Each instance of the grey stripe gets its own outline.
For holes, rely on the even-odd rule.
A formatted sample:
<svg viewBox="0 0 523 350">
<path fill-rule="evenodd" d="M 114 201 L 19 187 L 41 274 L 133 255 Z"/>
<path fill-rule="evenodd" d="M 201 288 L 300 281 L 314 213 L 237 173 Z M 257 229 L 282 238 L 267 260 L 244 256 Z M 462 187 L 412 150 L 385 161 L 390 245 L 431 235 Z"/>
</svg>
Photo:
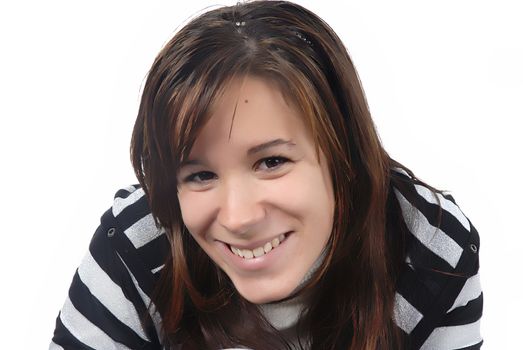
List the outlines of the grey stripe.
<svg viewBox="0 0 523 350">
<path fill-rule="evenodd" d="M 450 237 L 444 232 L 430 224 L 425 216 L 416 208 L 396 189 L 394 189 L 399 201 L 406 224 L 411 233 L 415 235 L 419 241 L 434 253 L 446 261 L 453 267 L 455 268 L 461 256 L 463 249 Z"/>
<path fill-rule="evenodd" d="M 462 306 L 466 305 L 468 302 L 473 300 L 479 297 L 482 292 L 480 282 L 479 273 L 469 278 L 468 278 L 458 296 L 455 300 L 453 306 L 446 313 L 450 312 L 456 308 Z"/>
<path fill-rule="evenodd" d="M 130 328 L 144 340 L 150 341 L 141 325 L 138 314 L 133 304 L 125 296 L 120 286 L 113 281 L 98 264 L 88 251 L 78 269 L 79 277 L 89 290 L 113 315 Z"/>
<path fill-rule="evenodd" d="M 51 343 L 49 347 L 49 350 L 63 350 L 65 349 L 61 346 L 57 344 L 52 341 L 51 342 Z"/>
<path fill-rule="evenodd" d="M 91 322 L 74 307 L 69 298 L 67 298 L 63 307 L 60 313 L 60 319 L 63 324 L 76 339 L 89 346 L 95 349 L 113 350 L 123 350 L 130 349 L 124 345 L 113 340 L 103 331 Z"/>
<path fill-rule="evenodd" d="M 440 200 L 442 208 L 454 216 L 462 225 L 466 230 L 470 232 L 470 224 L 468 220 L 456 204 L 442 196 L 441 194 L 437 193 L 437 195 Z M 436 197 L 433 192 L 429 189 L 423 186 L 419 185 L 415 185 L 416 191 L 424 198 L 430 203 L 434 204 L 438 204 Z"/>
<path fill-rule="evenodd" d="M 133 192 L 128 196 L 125 198 L 116 197 L 114 200 L 112 208 L 113 215 L 116 217 L 117 216 L 127 207 L 139 200 L 143 195 L 144 197 L 144 192 L 142 188 L 139 188 Z"/>
<path fill-rule="evenodd" d="M 155 268 L 150 271 L 154 274 L 163 269 L 165 265 L 166 264 L 162 264 L 162 265 Z"/>
<path fill-rule="evenodd" d="M 421 350 L 459 349 L 475 345 L 481 342 L 482 338 L 480 334 L 480 320 L 469 324 L 457 326 L 441 327 L 434 329 L 430 336 L 427 339 L 420 349 Z"/>
<path fill-rule="evenodd" d="M 400 294 L 396 293 L 395 297 L 394 314 L 394 320 L 399 327 L 408 334 L 410 334 L 424 316 L 413 306 Z"/>
<path fill-rule="evenodd" d="M 156 226 L 153 217 L 151 213 L 150 213 L 141 219 L 137 221 L 130 227 L 124 231 L 127 236 L 132 243 L 137 249 L 143 246 L 161 235 L 165 233 L 165 231 L 163 228 L 159 229 Z"/>
</svg>

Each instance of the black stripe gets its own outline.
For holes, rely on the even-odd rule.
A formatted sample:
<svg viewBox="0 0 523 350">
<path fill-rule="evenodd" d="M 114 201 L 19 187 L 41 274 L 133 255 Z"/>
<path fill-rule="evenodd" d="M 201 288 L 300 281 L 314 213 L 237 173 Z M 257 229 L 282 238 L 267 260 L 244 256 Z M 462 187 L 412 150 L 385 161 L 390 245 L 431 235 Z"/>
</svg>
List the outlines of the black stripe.
<svg viewBox="0 0 523 350">
<path fill-rule="evenodd" d="M 146 305 L 138 291 L 131 277 L 128 272 L 122 278 L 121 282 L 125 296 L 130 300 L 132 300 L 135 307 L 136 308 L 142 324 L 146 331 L 146 333 L 149 337 L 151 342 L 149 345 L 152 349 L 159 348 L 160 344 L 154 323 L 148 311 L 148 305 Z M 127 269 L 125 266 L 122 268 Z"/>
<path fill-rule="evenodd" d="M 469 238 L 470 233 L 454 215 L 444 209 L 441 210 L 441 221 L 438 221 L 439 207 L 437 203 L 435 204 L 429 202 L 417 192 L 413 184 L 412 184 L 408 191 L 402 191 L 402 189 L 398 189 L 402 195 L 406 198 L 411 205 L 417 209 L 427 220 L 432 226 L 437 227 L 451 238 L 462 247 L 464 247 Z"/>
<path fill-rule="evenodd" d="M 141 186 L 138 185 L 130 185 L 134 187 L 134 190 L 130 191 L 126 189 L 120 189 L 115 193 L 114 198 L 114 199 L 119 198 L 125 199 L 126 198 L 137 189 Z"/>
<path fill-rule="evenodd" d="M 154 289 L 155 280 L 150 270 L 146 268 L 141 260 L 136 253 L 136 249 L 130 240 L 125 235 L 121 235 L 114 240 L 113 244 L 115 244 L 117 250 L 133 274 L 143 292 L 144 292 L 150 297 Z"/>
<path fill-rule="evenodd" d="M 153 273 L 153 278 L 154 276 L 155 283 L 159 283 L 160 277 L 161 277 L 161 273 L 163 270 L 163 268 Z"/>
<path fill-rule="evenodd" d="M 434 298 L 437 297 L 425 285 L 419 278 L 420 275 L 407 266 L 402 273 L 397 288 L 397 292 L 402 295 L 405 299 L 423 315 L 432 307 Z"/>
<path fill-rule="evenodd" d="M 151 211 L 145 195 L 144 195 L 134 203 L 131 204 L 122 210 L 117 216 L 118 223 L 119 223 L 122 230 L 124 231 L 141 219 L 151 213 Z"/>
<path fill-rule="evenodd" d="M 439 228 L 446 234 L 462 247 L 464 247 L 469 238 L 470 233 L 453 214 L 442 208 L 441 215 L 441 222 L 439 222 Z M 439 207 L 437 203 L 435 204 L 429 202 L 419 194 L 419 200 L 414 204 L 427 219 L 432 226 L 438 227 L 438 221 Z"/>
<path fill-rule="evenodd" d="M 115 252 L 118 252 L 134 275 L 140 287 L 149 297 L 151 296 L 155 286 L 155 279 L 151 271 L 146 268 L 137 254 L 137 250 L 129 239 L 125 234 L 120 224 L 120 219 L 125 218 L 119 215 L 117 220 L 109 210 L 104 214 L 103 221 L 107 227 L 112 227 L 116 228 L 116 232 L 109 240 L 112 247 Z"/>
<path fill-rule="evenodd" d="M 441 271 L 446 272 L 452 272 L 454 269 L 451 264 L 428 248 L 416 237 L 411 233 L 408 240 L 408 255 L 412 263 L 415 268 L 421 270 L 423 269 L 428 271 L 433 270 Z"/>
<path fill-rule="evenodd" d="M 457 349 L 455 350 L 479 350 L 483 344 L 483 340 L 478 343 L 474 345 L 463 348 Z"/>
<path fill-rule="evenodd" d="M 112 211 L 108 209 L 102 218 L 102 224 L 97 229 L 89 245 L 89 251 L 93 258 L 98 264 L 102 270 L 106 273 L 113 282 L 117 283 L 120 277 L 121 271 L 115 263 L 117 260 L 117 256 L 113 247 L 112 246 L 110 237 L 108 236 L 110 229 L 114 229 L 114 235 L 118 234 L 117 228 L 105 219 L 108 216 L 112 217 Z"/>
<path fill-rule="evenodd" d="M 60 313 L 56 320 L 56 324 L 52 341 L 58 345 L 62 346 L 66 350 L 97 350 L 88 346 L 82 342 L 72 335 L 62 322 L 60 318 Z"/>
<path fill-rule="evenodd" d="M 144 263 L 148 270 L 152 270 L 164 264 L 169 256 L 170 254 L 170 245 L 167 237 L 165 233 L 154 239 L 143 246 L 137 249 L 137 253 L 139 257 Z"/>
<path fill-rule="evenodd" d="M 466 305 L 456 308 L 449 313 L 447 315 L 443 321 L 439 326 L 458 326 L 472 323 L 477 321 L 481 318 L 482 314 L 483 302 L 483 294 L 481 293 L 478 297 L 468 302 Z"/>
<path fill-rule="evenodd" d="M 123 323 L 114 315 L 95 297 L 91 293 L 85 284 L 81 280 L 77 272 L 74 277 L 73 282 L 69 291 L 69 296 L 71 301 L 75 308 L 93 324 L 99 328 L 111 338 L 116 341 L 123 344 L 132 349 L 147 346 L 147 342 L 137 335 L 133 330 Z"/>
<path fill-rule="evenodd" d="M 456 205 L 457 205 L 456 201 L 453 196 L 449 193 L 442 193 L 442 196 L 454 203 Z"/>
</svg>

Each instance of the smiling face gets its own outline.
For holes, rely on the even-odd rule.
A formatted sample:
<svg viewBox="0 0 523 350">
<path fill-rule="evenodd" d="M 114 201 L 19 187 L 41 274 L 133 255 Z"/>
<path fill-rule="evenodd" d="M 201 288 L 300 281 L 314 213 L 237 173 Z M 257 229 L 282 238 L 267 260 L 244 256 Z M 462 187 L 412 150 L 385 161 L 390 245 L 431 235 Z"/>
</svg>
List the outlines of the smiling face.
<svg viewBox="0 0 523 350">
<path fill-rule="evenodd" d="M 324 154 L 320 152 L 320 164 L 317 159 L 313 140 L 297 110 L 286 104 L 282 95 L 275 86 L 260 78 L 249 76 L 242 80 L 234 80 L 217 102 L 209 120 L 199 133 L 187 160 L 178 173 L 178 197 L 185 226 L 203 250 L 229 277 L 240 294 L 252 303 L 260 304 L 285 298 L 297 287 L 323 250 L 332 232 L 334 209 L 334 198 L 331 179 Z"/>
</svg>

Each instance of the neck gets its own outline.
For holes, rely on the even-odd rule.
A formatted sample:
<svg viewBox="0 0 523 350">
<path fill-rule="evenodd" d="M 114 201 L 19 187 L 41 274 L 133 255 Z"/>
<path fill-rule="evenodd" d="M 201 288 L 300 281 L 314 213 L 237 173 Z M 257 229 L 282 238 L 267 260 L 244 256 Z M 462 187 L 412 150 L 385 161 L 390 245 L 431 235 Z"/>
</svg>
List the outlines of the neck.
<svg viewBox="0 0 523 350">
<path fill-rule="evenodd" d="M 278 330 L 283 330 L 291 328 L 295 326 L 299 318 L 301 313 L 308 303 L 310 295 L 310 291 L 300 292 L 320 266 L 324 259 L 326 253 L 324 249 L 322 252 L 302 279 L 298 286 L 291 292 L 291 298 L 269 303 L 259 305 L 260 310 L 267 320 Z"/>
</svg>

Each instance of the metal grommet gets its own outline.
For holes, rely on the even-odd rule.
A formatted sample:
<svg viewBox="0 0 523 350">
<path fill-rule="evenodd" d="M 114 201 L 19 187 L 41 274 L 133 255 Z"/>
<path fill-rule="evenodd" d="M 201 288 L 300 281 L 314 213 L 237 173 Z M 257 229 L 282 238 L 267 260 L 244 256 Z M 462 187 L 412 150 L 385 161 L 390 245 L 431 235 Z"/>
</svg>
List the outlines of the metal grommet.
<svg viewBox="0 0 523 350">
<path fill-rule="evenodd" d="M 116 228 L 111 227 L 107 232 L 107 236 L 109 237 L 113 237 L 114 235 L 116 230 L 114 229 Z"/>
<path fill-rule="evenodd" d="M 471 245 L 470 243 L 470 247 L 469 245 L 471 251 L 474 253 L 477 253 L 478 249 L 476 245 L 472 243 Z"/>
</svg>

